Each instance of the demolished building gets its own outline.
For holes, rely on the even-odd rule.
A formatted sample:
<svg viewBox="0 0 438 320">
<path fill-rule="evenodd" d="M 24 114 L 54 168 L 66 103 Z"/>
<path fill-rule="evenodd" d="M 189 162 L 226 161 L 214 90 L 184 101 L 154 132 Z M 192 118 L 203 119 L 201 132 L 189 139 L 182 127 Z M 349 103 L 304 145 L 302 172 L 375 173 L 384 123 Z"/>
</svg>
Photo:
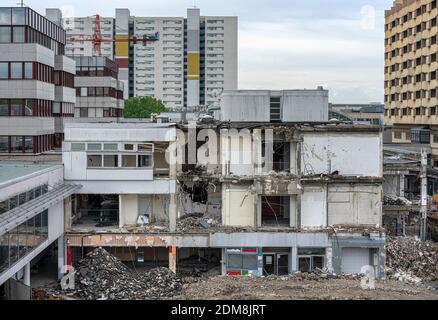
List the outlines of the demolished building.
<svg viewBox="0 0 438 320">
<path fill-rule="evenodd" d="M 277 91 L 259 90 L 225 91 L 215 117 L 202 117 L 198 122 L 170 123 L 160 118 L 159 123 L 66 123 L 63 149 L 64 177 L 70 183 L 82 186 L 65 204 L 67 265 L 78 260 L 99 245 L 123 261 L 168 265 L 171 270 L 178 272 L 183 266 L 190 265 L 195 269 L 205 269 L 212 265 L 220 267 L 222 274 L 259 276 L 273 274 L 281 275 L 297 271 L 307 272 L 325 268 L 336 273 L 359 273 L 370 264 L 378 277 L 384 276 L 385 252 L 385 232 L 382 226 L 382 202 L 383 160 L 382 153 L 382 127 L 328 122 L 328 91 L 319 88 L 315 90 L 291 90 Z"/>
<path fill-rule="evenodd" d="M 425 151 L 428 163 L 424 168 L 426 183 L 425 194 L 427 217 L 427 239 L 431 238 L 438 239 L 438 233 L 436 229 L 437 223 L 436 219 L 438 210 L 438 170 L 430 164 L 430 148 L 424 148 L 424 146 L 408 146 L 389 144 L 385 144 L 383 152 L 384 158 L 384 178 L 383 189 L 384 193 L 383 214 L 383 224 L 388 233 L 398 236 L 409 236 L 420 237 L 422 221 L 421 186 L 422 165 L 421 160 L 421 151 Z"/>
</svg>

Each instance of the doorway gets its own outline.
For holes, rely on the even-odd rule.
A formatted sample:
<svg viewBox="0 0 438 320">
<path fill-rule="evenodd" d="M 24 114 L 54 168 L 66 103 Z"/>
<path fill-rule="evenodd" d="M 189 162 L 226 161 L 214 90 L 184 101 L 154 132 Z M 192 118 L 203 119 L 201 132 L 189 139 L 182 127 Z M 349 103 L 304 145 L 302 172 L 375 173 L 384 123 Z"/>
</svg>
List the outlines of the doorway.
<svg viewBox="0 0 438 320">
<path fill-rule="evenodd" d="M 263 274 L 266 275 L 271 275 L 275 274 L 275 254 L 264 254 L 263 257 Z"/>
<path fill-rule="evenodd" d="M 263 275 L 267 276 L 268 275 L 285 275 L 289 274 L 289 253 L 276 252 L 263 253 Z"/>
</svg>

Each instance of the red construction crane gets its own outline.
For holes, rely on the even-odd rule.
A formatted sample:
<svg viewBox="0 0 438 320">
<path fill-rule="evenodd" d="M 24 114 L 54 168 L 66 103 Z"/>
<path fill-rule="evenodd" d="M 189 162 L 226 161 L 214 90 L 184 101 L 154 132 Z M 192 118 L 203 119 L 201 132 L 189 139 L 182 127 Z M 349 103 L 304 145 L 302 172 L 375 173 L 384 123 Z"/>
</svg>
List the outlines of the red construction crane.
<svg viewBox="0 0 438 320">
<path fill-rule="evenodd" d="M 69 43 L 88 41 L 92 42 L 93 46 L 93 54 L 101 57 L 101 47 L 102 43 L 119 42 L 127 42 L 136 44 L 139 43 L 143 43 L 143 45 L 147 45 L 148 42 L 154 42 L 159 40 L 159 33 L 157 32 L 153 34 L 145 35 L 140 38 L 135 37 L 129 38 L 114 39 L 112 38 L 102 38 L 101 30 L 100 25 L 100 15 L 97 14 L 92 17 L 95 17 L 95 25 L 94 32 L 92 36 L 88 36 L 80 34 L 68 34 L 66 37 L 66 42 Z"/>
</svg>

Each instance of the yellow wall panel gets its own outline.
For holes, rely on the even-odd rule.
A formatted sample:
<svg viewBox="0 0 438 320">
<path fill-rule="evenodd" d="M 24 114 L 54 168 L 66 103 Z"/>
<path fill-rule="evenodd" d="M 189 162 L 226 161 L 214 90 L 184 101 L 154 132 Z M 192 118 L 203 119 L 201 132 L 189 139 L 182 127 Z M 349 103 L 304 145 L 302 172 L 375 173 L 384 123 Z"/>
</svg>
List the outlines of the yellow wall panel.
<svg viewBox="0 0 438 320">
<path fill-rule="evenodd" d="M 118 57 L 128 57 L 129 55 L 129 42 L 127 41 L 121 41 L 117 42 L 116 40 L 115 46 L 115 56 Z M 127 35 L 115 35 L 115 39 L 118 40 L 122 39 L 126 39 L 127 40 L 129 36 Z"/>
<path fill-rule="evenodd" d="M 187 56 L 187 72 L 188 80 L 199 80 L 200 78 L 200 54 L 198 53 L 188 53 Z"/>
</svg>

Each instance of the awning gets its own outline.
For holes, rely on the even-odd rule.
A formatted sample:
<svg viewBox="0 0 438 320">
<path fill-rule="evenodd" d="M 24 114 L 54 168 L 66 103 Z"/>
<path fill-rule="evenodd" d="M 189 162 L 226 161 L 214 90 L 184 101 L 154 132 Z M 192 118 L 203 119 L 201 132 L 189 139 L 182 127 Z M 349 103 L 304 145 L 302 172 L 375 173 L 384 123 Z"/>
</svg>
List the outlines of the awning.
<svg viewBox="0 0 438 320">
<path fill-rule="evenodd" d="M 71 184 L 59 184 L 48 190 L 48 192 L 13 209 L 8 211 L 0 216 L 0 235 L 1 235 L 9 231 L 57 203 L 63 200 L 76 192 L 82 186 Z"/>
</svg>

